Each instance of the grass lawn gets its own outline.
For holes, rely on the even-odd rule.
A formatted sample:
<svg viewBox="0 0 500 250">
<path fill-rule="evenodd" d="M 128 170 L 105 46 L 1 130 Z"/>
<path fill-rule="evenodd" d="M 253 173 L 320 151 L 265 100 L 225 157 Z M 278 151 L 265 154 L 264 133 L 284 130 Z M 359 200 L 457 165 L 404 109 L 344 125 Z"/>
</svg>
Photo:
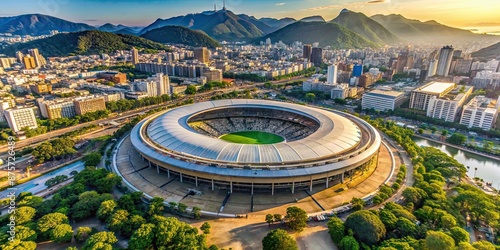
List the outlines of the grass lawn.
<svg viewBox="0 0 500 250">
<path fill-rule="evenodd" d="M 282 137 L 271 133 L 256 131 L 240 131 L 242 132 L 237 132 L 221 136 L 220 139 L 230 142 L 236 143 L 247 144 L 269 144 L 278 143 L 284 141 Z"/>
</svg>

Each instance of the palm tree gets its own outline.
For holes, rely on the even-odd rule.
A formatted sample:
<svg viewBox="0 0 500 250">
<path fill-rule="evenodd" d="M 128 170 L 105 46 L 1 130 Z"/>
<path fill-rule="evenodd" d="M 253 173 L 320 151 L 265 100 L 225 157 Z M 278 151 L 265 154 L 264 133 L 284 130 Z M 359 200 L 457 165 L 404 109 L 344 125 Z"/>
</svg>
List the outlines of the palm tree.
<svg viewBox="0 0 500 250">
<path fill-rule="evenodd" d="M 478 168 L 476 167 L 475 166 L 474 179 L 476 176 L 476 172 Z"/>
</svg>

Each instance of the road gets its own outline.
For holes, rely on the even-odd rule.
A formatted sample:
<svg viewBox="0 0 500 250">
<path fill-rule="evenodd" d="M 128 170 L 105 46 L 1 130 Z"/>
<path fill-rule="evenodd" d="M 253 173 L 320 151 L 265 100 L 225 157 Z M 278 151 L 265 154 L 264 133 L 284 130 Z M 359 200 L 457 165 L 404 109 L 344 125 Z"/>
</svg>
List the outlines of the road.
<svg viewBox="0 0 500 250">
<path fill-rule="evenodd" d="M 66 175 L 69 177 L 71 172 L 76 170 L 78 172 L 84 169 L 84 163 L 80 160 L 69 165 L 54 171 L 49 174 L 46 174 L 34 179 L 22 184 L 18 185 L 14 187 L 16 189 L 8 189 L 0 192 L 0 199 L 8 198 L 6 197 L 10 192 L 15 191 L 16 196 L 23 192 L 31 192 L 32 194 L 36 194 L 45 190 L 49 188 L 45 184 L 46 181 L 58 175 Z"/>
</svg>

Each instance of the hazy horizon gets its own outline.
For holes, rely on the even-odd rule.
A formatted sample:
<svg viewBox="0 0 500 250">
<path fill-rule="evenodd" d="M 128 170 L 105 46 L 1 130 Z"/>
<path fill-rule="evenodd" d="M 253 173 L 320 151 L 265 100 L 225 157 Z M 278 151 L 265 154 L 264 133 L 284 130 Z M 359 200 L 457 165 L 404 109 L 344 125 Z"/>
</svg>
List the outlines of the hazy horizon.
<svg viewBox="0 0 500 250">
<path fill-rule="evenodd" d="M 288 17 L 299 19 L 309 16 L 320 15 L 326 20 L 330 20 L 336 17 L 341 10 L 345 8 L 371 16 L 377 14 L 400 14 L 407 18 L 423 21 L 433 20 L 449 26 L 465 29 L 473 29 L 477 32 L 486 32 L 500 35 L 500 21 L 498 17 L 500 10 L 500 1 L 493 2 L 486 0 L 473 1 L 469 0 L 443 0 L 438 3 L 434 0 L 351 0 L 347 1 L 325 0 L 312 1 L 308 0 L 284 0 L 272 1 L 256 0 L 252 1 L 236 0 L 226 0 L 226 8 L 237 14 L 246 14 L 260 18 L 264 17 L 281 18 Z M 104 0 L 55 0 L 51 2 L 40 0 L 20 0 L 1 3 L 3 6 L 0 16 L 12 16 L 37 13 L 54 16 L 65 20 L 99 26 L 106 23 L 119 24 L 130 26 L 147 26 L 159 18 L 165 19 L 172 17 L 212 10 L 215 4 L 217 9 L 222 9 L 223 0 L 190 0 L 181 2 L 170 0 L 124 0 L 120 1 Z"/>
</svg>

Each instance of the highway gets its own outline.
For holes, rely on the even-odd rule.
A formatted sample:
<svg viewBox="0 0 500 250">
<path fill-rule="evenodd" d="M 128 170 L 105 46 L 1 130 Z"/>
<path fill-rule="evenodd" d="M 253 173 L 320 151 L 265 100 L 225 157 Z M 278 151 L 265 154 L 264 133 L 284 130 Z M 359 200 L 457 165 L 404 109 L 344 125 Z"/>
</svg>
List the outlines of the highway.
<svg viewBox="0 0 500 250">
<path fill-rule="evenodd" d="M 7 189 L 0 192 L 0 199 L 8 198 L 6 197 L 10 192 L 15 191 L 15 195 L 18 196 L 22 192 L 30 192 L 33 194 L 37 194 L 49 188 L 45 184 L 46 181 L 58 175 L 65 175 L 69 177 L 71 172 L 75 170 L 79 172 L 84 169 L 84 164 L 82 161 L 78 161 L 66 166 L 61 168 L 54 171 L 49 174 L 45 174 L 39 177 L 22 184 L 15 186 L 14 189 Z"/>
</svg>

